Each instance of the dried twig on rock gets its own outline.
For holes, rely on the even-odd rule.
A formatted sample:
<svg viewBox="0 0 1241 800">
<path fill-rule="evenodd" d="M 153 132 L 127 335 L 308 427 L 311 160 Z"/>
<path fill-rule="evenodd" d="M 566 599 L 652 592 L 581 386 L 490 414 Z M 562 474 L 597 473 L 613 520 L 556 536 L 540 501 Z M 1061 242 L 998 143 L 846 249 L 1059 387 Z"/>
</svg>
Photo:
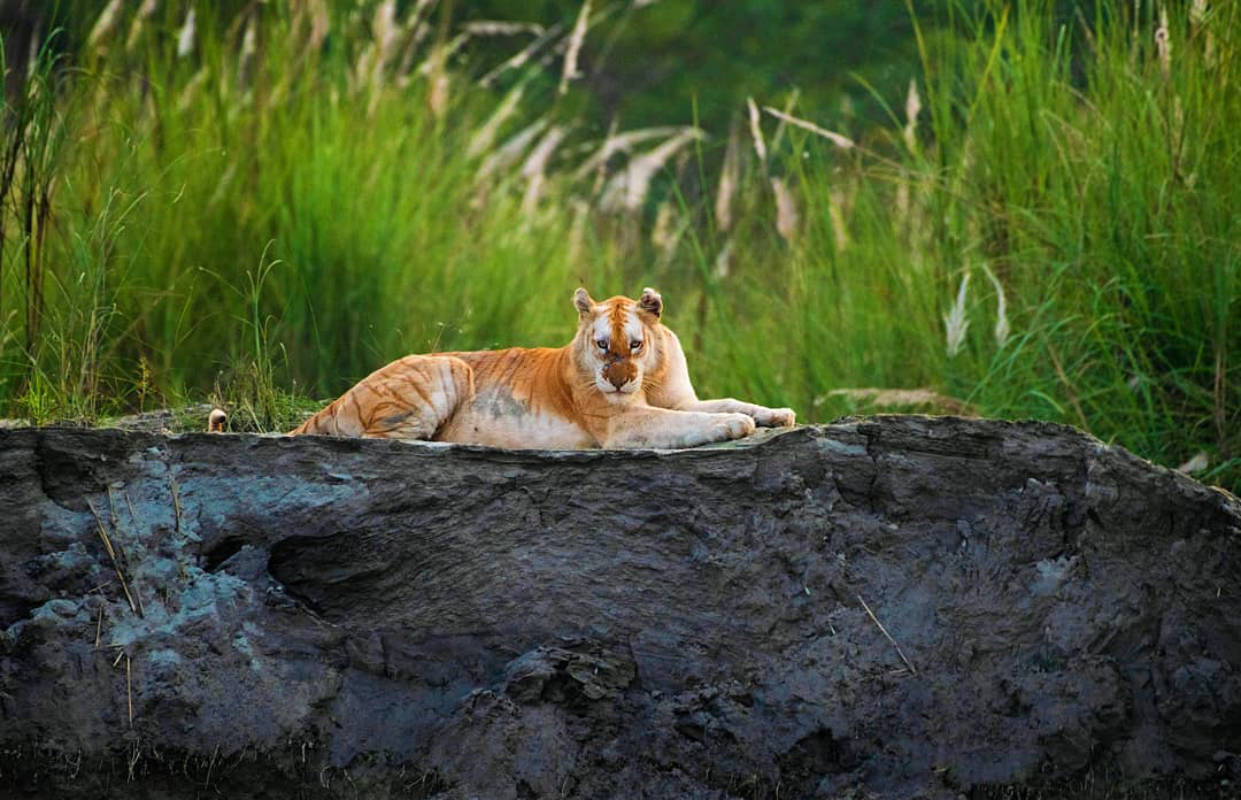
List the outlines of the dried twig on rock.
<svg viewBox="0 0 1241 800">
<path fill-rule="evenodd" d="M 913 675 L 917 675 L 917 670 L 905 655 L 898 644 L 888 632 L 869 607 L 860 595 L 856 596 L 865 611 L 870 618 L 889 642 L 893 645 L 902 661 Z"/>
<path fill-rule="evenodd" d="M 130 591 L 125 575 L 115 549 L 100 516 L 88 498 L 87 503 L 97 523 L 99 534 L 104 544 L 132 611 L 140 617 L 144 616 L 143 612 L 135 602 L 134 598 Z"/>
</svg>

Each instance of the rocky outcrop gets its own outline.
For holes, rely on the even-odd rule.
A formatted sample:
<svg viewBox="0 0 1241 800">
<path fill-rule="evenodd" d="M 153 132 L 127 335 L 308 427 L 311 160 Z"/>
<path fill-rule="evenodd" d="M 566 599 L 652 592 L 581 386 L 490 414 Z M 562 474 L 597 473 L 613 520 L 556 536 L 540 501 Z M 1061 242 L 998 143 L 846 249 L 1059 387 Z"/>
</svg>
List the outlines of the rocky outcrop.
<svg viewBox="0 0 1241 800">
<path fill-rule="evenodd" d="M 668 452 L 511 452 L 399 442 L 192 434 L 172 437 L 115 430 L 0 430 L 0 794 L 46 797 L 422 797 L 469 798 L 735 797 L 932 796 L 1101 768 L 1129 780 L 1164 775 L 1213 780 L 1236 770 L 1241 743 L 1241 506 L 1235 498 L 1064 427 L 949 418 L 876 417 L 790 431 L 725 447 Z"/>
</svg>

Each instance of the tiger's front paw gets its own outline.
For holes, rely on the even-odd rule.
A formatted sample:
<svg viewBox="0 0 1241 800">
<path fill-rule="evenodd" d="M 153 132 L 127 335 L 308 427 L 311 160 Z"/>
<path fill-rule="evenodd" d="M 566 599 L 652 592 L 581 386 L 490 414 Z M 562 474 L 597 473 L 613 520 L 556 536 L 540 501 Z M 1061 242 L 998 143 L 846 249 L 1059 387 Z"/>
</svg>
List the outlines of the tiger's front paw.
<svg viewBox="0 0 1241 800">
<path fill-rule="evenodd" d="M 775 409 L 759 407 L 754 415 L 754 419 L 757 424 L 764 427 L 792 427 L 795 423 L 795 412 L 788 408 L 779 408 Z"/>
<path fill-rule="evenodd" d="M 756 428 L 755 420 L 748 415 L 736 413 L 713 414 L 712 427 L 712 436 L 711 441 L 721 441 L 742 438 L 755 432 Z"/>
</svg>

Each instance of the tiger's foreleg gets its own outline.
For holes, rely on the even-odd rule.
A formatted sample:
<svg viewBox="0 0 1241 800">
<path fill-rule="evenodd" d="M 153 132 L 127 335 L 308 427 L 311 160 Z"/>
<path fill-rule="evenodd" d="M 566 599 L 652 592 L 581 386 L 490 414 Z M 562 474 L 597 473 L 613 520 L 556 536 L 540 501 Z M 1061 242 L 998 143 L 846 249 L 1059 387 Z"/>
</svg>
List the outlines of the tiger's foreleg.
<svg viewBox="0 0 1241 800">
<path fill-rule="evenodd" d="M 365 378 L 291 433 L 357 437 L 370 437 L 429 440 L 474 393 L 473 371 L 463 360 L 447 356 L 411 355 L 390 363 Z"/>
<path fill-rule="evenodd" d="M 795 412 L 788 408 L 770 408 L 729 398 L 709 400 L 695 400 L 678 407 L 682 410 L 711 413 L 738 413 L 751 417 L 760 427 L 788 427 L 795 424 Z"/>
<path fill-rule="evenodd" d="M 750 416 L 738 413 L 709 413 L 647 407 L 630 410 L 611 419 L 607 435 L 602 444 L 608 448 L 633 448 L 637 447 L 666 448 L 692 447 L 703 444 L 741 438 L 755 432 L 755 422 Z"/>
</svg>

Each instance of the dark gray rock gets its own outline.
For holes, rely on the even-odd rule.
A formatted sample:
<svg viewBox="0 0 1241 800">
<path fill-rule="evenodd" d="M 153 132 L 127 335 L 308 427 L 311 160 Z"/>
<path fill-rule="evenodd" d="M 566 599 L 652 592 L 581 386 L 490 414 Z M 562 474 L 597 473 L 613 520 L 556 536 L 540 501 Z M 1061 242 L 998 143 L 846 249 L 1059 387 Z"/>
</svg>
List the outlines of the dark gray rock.
<svg viewBox="0 0 1241 800">
<path fill-rule="evenodd" d="M 761 437 L 735 446 L 671 452 L 511 452 L 399 442 L 192 434 L 172 437 L 115 430 L 0 430 L 0 796 L 61 797 L 734 797 L 931 796 L 1103 768 L 1125 780 L 1167 775 L 1218 780 L 1241 753 L 1241 504 L 1233 497 L 1064 427 L 949 418 L 879 417 Z"/>
</svg>

